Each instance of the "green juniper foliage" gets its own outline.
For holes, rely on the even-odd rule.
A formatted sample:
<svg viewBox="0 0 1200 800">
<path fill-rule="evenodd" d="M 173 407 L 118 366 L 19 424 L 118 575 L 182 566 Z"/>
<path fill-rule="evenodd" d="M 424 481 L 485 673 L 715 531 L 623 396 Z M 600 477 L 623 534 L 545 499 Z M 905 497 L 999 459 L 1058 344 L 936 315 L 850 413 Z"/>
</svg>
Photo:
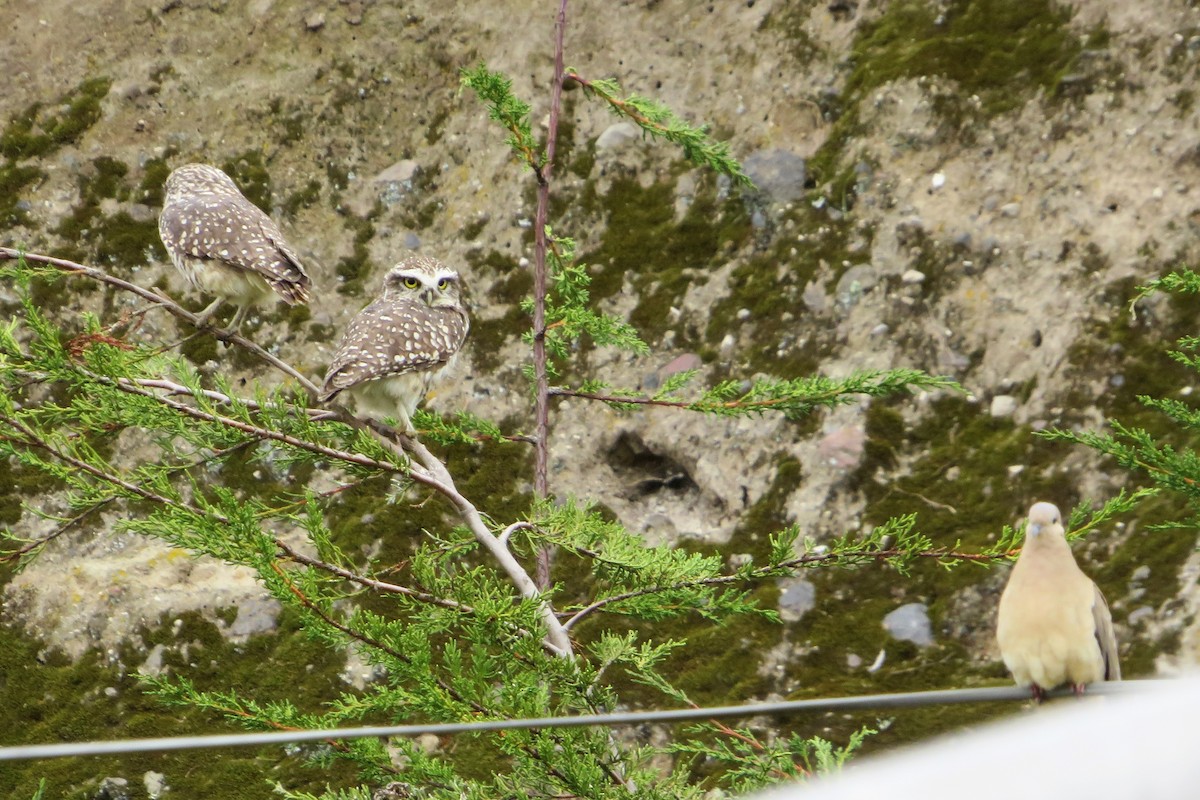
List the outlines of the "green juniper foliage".
<svg viewBox="0 0 1200 800">
<path fill-rule="evenodd" d="M 1165 489 L 1185 499 L 1193 514 L 1189 519 L 1171 521 L 1152 527 L 1165 528 L 1193 528 L 1200 519 L 1200 454 L 1190 444 L 1200 427 L 1200 411 L 1178 398 L 1138 395 L 1137 400 L 1143 407 L 1159 413 L 1170 425 L 1171 429 L 1184 437 L 1181 442 L 1172 443 L 1141 427 L 1113 419 L 1108 422 L 1108 432 L 1053 429 L 1041 433 L 1046 439 L 1080 443 L 1112 457 L 1115 462 L 1132 473 L 1144 476 L 1158 489 Z M 1200 293 L 1200 274 L 1189 268 L 1180 268 L 1140 287 L 1130 303 L 1130 313 L 1136 315 L 1137 302 L 1158 292 L 1186 295 Z M 1167 351 L 1167 357 L 1200 373 L 1200 337 L 1184 336 L 1177 341 L 1178 349 Z"/>
<path fill-rule="evenodd" d="M 264 589 L 300 620 L 309 636 L 338 651 L 352 651 L 374 671 L 365 689 L 344 689 L 337 700 L 317 709 L 256 697 L 255 686 L 203 688 L 184 671 L 143 677 L 143 687 L 169 704 L 204 710 L 248 730 L 327 729 L 366 723 L 458 722 L 603 712 L 621 706 L 615 675 L 657 691 L 665 704 L 690 704 L 663 667 L 687 643 L 627 628 L 626 619 L 654 623 L 687 614 L 720 624 L 745 613 L 775 619 L 750 593 L 754 586 L 807 568 L 888 563 L 902 573 L 919 557 L 946 564 L 995 561 L 1011 555 L 1013 531 L 984 554 L 934 546 L 906 515 L 863 533 L 818 544 L 794 526 L 772 534 L 766 557 L 728 568 L 724 557 L 647 544 L 582 500 L 536 498 L 525 513 L 497 519 L 456 486 L 456 477 L 421 440 L 446 448 L 488 448 L 513 434 L 470 413 L 449 419 L 418 413 L 419 438 L 404 439 L 336 409 L 311 408 L 317 388 L 294 369 L 241 337 L 222 336 L 268 368 L 261 382 L 237 388 L 220 372 L 206 374 L 130 326 L 87 316 L 66 331 L 30 298 L 34 280 L 99 281 L 118 291 L 140 291 L 96 269 L 2 251 L 0 280 L 14 284 L 22 302 L 0 330 L 0 456 L 55 477 L 66 507 L 49 539 L 29 540 L 16 528 L 6 531 L 10 560 L 23 565 L 78 517 L 109 508 L 114 527 L 253 570 Z M 608 730 L 579 728 L 482 733 L 432 753 L 407 740 L 354 739 L 298 748 L 311 765 L 351 762 L 363 785 L 330 788 L 317 795 L 296 789 L 264 767 L 263 786 L 296 799 L 348 800 L 372 797 L 487 798 L 515 796 L 697 798 L 715 786 L 740 791 L 839 767 L 872 731 L 864 728 L 842 744 L 795 736 L 762 743 L 752 731 L 713 723 L 680 730 L 665 751 L 676 758 L 666 771 L 656 759 L 664 750 L 616 739 Z M 837 380 L 817 376 L 727 382 L 689 393 L 693 372 L 672 377 L 653 395 L 610 389 L 597 381 L 552 390 L 623 407 L 656 404 L 709 415 L 781 414 L 794 419 L 859 398 L 954 386 L 914 370 L 861 373 Z M 562 376 L 580 340 L 642 354 L 647 348 L 630 325 L 589 308 L 588 277 L 569 238 L 550 235 L 544 338 L 550 375 Z M 318 493 L 306 479 L 319 469 L 343 485 L 378 479 L 413 510 L 429 503 L 437 512 L 399 566 L 370 548 L 349 548 L 334 531 L 340 489 Z M 645 98 L 619 98 L 614 84 L 575 77 L 587 91 L 698 162 L 743 180 L 727 149 Z M 511 95 L 511 82 L 481 65 L 463 75 L 508 133 L 508 146 L 536 173 L 548 162 L 529 125 L 530 107 Z M 551 547 L 578 568 L 579 584 L 539 591 L 526 566 Z M 269 490 L 253 491 L 223 479 L 236 458 L 275 478 Z M 1114 499 L 1087 522 L 1073 515 L 1073 526 L 1096 524 L 1136 501 L 1138 495 Z M 195 319 L 181 307 L 163 299 L 149 313 Z M 722 765 L 710 778 L 695 774 L 699 762 Z M 276 665 L 302 675 L 304 663 Z"/>
</svg>

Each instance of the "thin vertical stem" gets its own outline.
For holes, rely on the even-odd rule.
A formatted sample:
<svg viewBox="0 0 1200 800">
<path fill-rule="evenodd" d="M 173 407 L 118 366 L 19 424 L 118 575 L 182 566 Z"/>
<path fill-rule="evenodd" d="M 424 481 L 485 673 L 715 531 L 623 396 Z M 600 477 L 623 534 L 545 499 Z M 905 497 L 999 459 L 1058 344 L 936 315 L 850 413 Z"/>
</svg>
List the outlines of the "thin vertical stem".
<svg viewBox="0 0 1200 800">
<path fill-rule="evenodd" d="M 555 26 L 555 44 L 554 71 L 547 133 L 546 162 L 538 172 L 537 206 L 535 220 L 534 303 L 533 335 L 534 363 L 536 386 L 536 436 L 534 482 L 534 494 L 540 498 L 548 497 L 549 423 L 549 384 L 547 372 L 545 304 L 548 284 L 546 227 L 548 219 L 549 191 L 555 155 L 557 131 L 564 74 L 564 40 L 567 0 L 560 0 Z M 546 590 L 550 584 L 551 551 L 548 547 L 539 550 L 536 568 L 536 583 L 541 590 Z"/>
</svg>

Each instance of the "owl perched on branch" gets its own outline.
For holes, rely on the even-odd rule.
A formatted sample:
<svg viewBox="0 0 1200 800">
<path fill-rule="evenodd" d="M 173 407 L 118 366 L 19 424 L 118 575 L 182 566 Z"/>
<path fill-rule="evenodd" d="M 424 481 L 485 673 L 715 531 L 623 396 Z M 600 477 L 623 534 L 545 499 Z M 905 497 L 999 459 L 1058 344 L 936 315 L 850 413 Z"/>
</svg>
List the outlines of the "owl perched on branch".
<svg viewBox="0 0 1200 800">
<path fill-rule="evenodd" d="M 287 243 L 277 225 L 242 194 L 229 176 L 216 167 L 202 164 L 187 164 L 174 170 L 166 180 L 164 205 L 159 220 L 160 237 L 174 264 L 193 287 L 217 298 L 199 315 L 205 323 L 225 300 L 238 306 L 229 328 L 237 331 L 251 307 L 263 305 L 275 293 L 290 305 L 308 302 L 310 279 L 293 248 Z"/>
<path fill-rule="evenodd" d="M 404 431 L 412 431 L 411 415 L 428 392 L 435 377 L 446 371 L 463 345 L 470 325 L 462 298 L 459 274 L 434 258 L 418 255 L 407 258 L 385 274 L 381 295 L 360 312 L 347 326 L 325 377 L 321 400 L 328 401 L 344 390 L 355 398 L 359 412 L 378 418 L 396 417 Z"/>
</svg>

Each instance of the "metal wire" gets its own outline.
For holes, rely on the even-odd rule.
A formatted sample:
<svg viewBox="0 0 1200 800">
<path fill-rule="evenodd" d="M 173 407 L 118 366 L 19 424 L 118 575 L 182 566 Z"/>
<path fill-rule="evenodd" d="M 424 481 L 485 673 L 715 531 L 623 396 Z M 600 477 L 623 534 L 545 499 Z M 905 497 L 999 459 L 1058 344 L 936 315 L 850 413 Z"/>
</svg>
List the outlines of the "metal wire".
<svg viewBox="0 0 1200 800">
<path fill-rule="evenodd" d="M 974 688 L 759 703 L 717 707 L 523 719 L 487 720 L 473 722 L 362 727 L 343 729 L 283 731 L 13 746 L 0 748 L 0 761 L 171 751 L 208 748 L 275 745 L 330 740 L 389 736 L 448 735 L 502 730 L 596 726 L 624 726 L 651 723 L 668 723 L 719 718 L 818 712 L 905 708 L 932 705 L 1028 700 L 1031 693 L 1026 689 L 1011 687 Z M 1087 694 L 1103 695 L 1133 693 L 1171 682 L 1165 679 L 1092 684 Z M 1070 695 L 1070 689 L 1064 688 L 1049 693 L 1050 697 Z"/>
</svg>

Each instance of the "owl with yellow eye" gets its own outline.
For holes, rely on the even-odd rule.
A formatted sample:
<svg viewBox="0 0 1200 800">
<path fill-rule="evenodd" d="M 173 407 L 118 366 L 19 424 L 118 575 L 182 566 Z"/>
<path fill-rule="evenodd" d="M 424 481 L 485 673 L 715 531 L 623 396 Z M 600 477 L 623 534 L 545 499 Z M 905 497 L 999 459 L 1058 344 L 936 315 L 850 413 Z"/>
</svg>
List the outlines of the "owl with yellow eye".
<svg viewBox="0 0 1200 800">
<path fill-rule="evenodd" d="M 342 336 L 326 375 L 320 399 L 325 402 L 344 391 L 355 400 L 357 413 L 381 419 L 396 418 L 402 431 L 412 431 L 411 415 L 430 390 L 434 381 L 450 369 L 466 338 L 470 324 L 462 298 L 459 273 L 432 257 L 417 255 L 405 259 L 385 273 L 381 294 L 353 319 Z"/>
</svg>

